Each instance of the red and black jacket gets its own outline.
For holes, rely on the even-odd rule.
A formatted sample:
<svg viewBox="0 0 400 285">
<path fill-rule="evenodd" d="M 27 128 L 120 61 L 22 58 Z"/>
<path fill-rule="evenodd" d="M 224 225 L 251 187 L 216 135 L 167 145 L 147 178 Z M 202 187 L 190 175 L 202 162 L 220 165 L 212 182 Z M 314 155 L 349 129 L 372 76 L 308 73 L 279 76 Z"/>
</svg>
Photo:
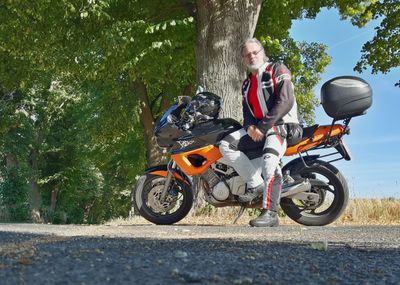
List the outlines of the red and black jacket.
<svg viewBox="0 0 400 285">
<path fill-rule="evenodd" d="M 293 86 L 291 79 L 291 73 L 283 63 L 266 63 L 264 71 L 261 74 L 257 75 L 257 86 L 252 86 L 252 73 L 243 81 L 242 92 L 243 98 L 242 103 L 243 107 L 244 127 L 246 129 L 251 125 L 257 126 L 264 134 L 272 127 L 278 125 L 282 125 L 286 123 L 298 123 L 297 112 L 297 105 L 295 101 Z M 255 116 L 254 108 L 262 109 L 262 116 Z M 257 100 L 254 99 L 254 88 L 257 88 Z M 249 95 L 251 91 L 253 95 L 252 102 L 249 102 Z M 254 106 L 255 101 L 258 106 Z"/>
</svg>

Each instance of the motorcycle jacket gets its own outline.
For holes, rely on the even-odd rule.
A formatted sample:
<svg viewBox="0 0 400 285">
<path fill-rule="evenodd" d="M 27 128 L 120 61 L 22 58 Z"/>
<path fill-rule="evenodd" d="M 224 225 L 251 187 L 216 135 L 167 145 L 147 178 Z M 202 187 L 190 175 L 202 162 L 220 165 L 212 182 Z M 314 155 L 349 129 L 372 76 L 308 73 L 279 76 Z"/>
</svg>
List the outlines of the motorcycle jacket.
<svg viewBox="0 0 400 285">
<path fill-rule="evenodd" d="M 244 125 L 245 130 L 251 125 L 255 125 L 261 131 L 266 134 L 268 130 L 274 126 L 281 125 L 288 123 L 292 123 L 299 124 L 297 109 L 297 105 L 291 80 L 291 73 L 284 64 L 267 62 L 260 68 L 261 72 L 256 75 L 251 74 L 244 80 L 242 88 L 242 98 Z"/>
</svg>

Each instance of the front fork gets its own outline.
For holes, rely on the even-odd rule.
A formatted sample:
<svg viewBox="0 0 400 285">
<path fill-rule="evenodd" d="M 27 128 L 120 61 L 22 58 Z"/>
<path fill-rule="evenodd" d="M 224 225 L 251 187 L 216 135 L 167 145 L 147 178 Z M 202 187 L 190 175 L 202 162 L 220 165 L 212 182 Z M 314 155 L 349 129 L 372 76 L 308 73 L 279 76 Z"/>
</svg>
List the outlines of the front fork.
<svg viewBox="0 0 400 285">
<path fill-rule="evenodd" d="M 173 170 L 176 166 L 176 162 L 172 160 L 168 163 L 168 164 L 167 168 L 168 174 L 166 178 L 166 181 L 161 193 L 160 202 L 163 203 L 168 193 L 168 190 L 170 186 L 173 175 Z"/>
</svg>

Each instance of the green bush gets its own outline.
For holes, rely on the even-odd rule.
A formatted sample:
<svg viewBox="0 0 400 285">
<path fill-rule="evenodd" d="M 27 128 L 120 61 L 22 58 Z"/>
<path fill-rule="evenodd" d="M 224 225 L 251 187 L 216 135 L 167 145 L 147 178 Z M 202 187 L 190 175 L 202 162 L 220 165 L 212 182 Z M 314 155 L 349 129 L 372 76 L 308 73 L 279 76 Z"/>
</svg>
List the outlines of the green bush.
<svg viewBox="0 0 400 285">
<path fill-rule="evenodd" d="M 7 210 L 10 221 L 20 222 L 28 220 L 29 214 L 29 188 L 28 184 L 26 170 L 16 167 L 12 167 L 10 168 L 3 168 L 0 175 L 2 179 L 0 182 L 0 205 Z"/>
</svg>

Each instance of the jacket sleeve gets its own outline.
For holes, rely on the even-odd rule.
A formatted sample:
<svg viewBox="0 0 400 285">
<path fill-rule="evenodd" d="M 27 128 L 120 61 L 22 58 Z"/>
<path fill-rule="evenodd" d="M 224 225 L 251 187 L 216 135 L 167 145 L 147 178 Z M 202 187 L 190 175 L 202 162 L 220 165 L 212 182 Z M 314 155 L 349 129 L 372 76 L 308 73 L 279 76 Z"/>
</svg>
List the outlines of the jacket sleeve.
<svg viewBox="0 0 400 285">
<path fill-rule="evenodd" d="M 249 83 L 251 82 L 247 79 L 246 79 L 243 84 L 242 89 L 242 99 L 243 119 L 243 127 L 246 131 L 250 125 L 257 125 L 257 121 L 252 114 L 249 108 L 249 106 L 246 98 L 245 97 L 245 89 L 247 89 Z"/>
<path fill-rule="evenodd" d="M 294 94 L 293 85 L 291 81 L 291 76 L 290 72 L 285 65 L 277 63 L 274 67 L 272 71 L 273 82 L 275 93 L 271 95 L 276 97 L 273 105 L 263 119 L 259 121 L 257 126 L 264 134 L 271 128 L 280 120 L 290 111 L 294 104 Z"/>
</svg>

